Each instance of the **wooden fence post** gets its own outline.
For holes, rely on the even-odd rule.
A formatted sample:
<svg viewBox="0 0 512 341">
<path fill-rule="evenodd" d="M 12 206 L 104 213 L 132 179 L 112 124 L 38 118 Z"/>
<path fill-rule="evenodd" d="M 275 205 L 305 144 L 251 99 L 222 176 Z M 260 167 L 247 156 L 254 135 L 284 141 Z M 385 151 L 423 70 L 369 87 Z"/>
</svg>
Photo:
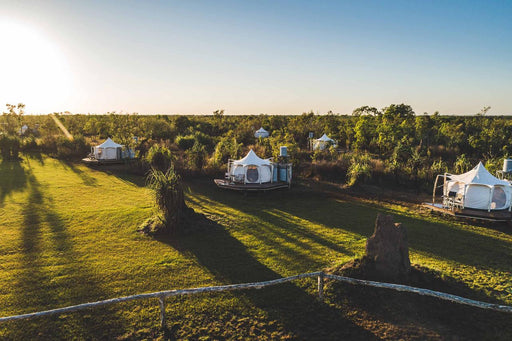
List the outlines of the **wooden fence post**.
<svg viewBox="0 0 512 341">
<path fill-rule="evenodd" d="M 160 315 L 160 320 L 161 328 L 164 329 L 166 328 L 166 324 L 165 309 L 165 296 L 161 296 L 159 297 Z"/>
<path fill-rule="evenodd" d="M 324 274 L 325 273 L 321 272 L 318 277 L 318 298 L 321 299 L 323 298 L 324 280 Z"/>
</svg>

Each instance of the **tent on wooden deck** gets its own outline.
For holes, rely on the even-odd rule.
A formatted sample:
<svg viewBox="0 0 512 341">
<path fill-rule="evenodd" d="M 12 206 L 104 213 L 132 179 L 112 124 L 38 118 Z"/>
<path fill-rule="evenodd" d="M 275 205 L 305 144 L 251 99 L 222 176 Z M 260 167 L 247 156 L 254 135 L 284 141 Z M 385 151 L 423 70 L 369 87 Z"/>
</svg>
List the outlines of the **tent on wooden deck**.
<svg viewBox="0 0 512 341">
<path fill-rule="evenodd" d="M 100 160 L 121 160 L 123 155 L 122 153 L 123 145 L 118 144 L 111 139 L 107 138 L 108 139 L 101 144 L 92 148 L 92 153 L 95 159 Z"/>
<path fill-rule="evenodd" d="M 262 159 L 256 155 L 252 148 L 245 157 L 239 160 L 230 160 L 228 164 L 228 175 L 236 182 L 247 184 L 258 184 L 272 182 L 274 165 L 270 159 Z"/>
<path fill-rule="evenodd" d="M 501 210 L 510 209 L 511 205 L 512 191 L 512 186 L 508 181 L 499 179 L 492 175 L 484 166 L 480 161 L 478 165 L 468 172 L 458 175 L 445 173 L 444 177 L 443 190 L 443 202 L 454 202 L 464 208 L 492 211 L 493 210 Z"/>
</svg>

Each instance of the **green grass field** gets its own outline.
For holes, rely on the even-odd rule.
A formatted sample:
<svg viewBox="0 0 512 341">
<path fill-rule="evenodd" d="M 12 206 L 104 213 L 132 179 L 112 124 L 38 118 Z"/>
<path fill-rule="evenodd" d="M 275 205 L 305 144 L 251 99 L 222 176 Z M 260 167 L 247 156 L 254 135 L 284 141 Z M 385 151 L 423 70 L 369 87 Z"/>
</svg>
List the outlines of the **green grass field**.
<svg viewBox="0 0 512 341">
<path fill-rule="evenodd" d="M 289 190 L 249 195 L 220 191 L 208 180 L 187 180 L 187 204 L 218 224 L 174 240 L 153 239 L 137 232 L 137 226 L 155 212 L 152 197 L 142 178 L 100 170 L 39 156 L 25 156 L 21 162 L 2 162 L 0 169 L 0 315 L 5 316 L 43 310 L 145 292 L 265 280 L 306 272 L 317 271 L 340 264 L 362 255 L 366 238 L 372 234 L 377 212 L 391 213 L 407 227 L 412 262 L 426 266 L 465 283 L 471 289 L 489 301 L 512 305 L 512 227 L 491 228 L 430 217 L 397 205 L 346 199 L 298 186 Z M 315 297 L 315 283 L 311 280 L 255 291 L 208 294 L 200 296 L 170 298 L 167 306 L 169 333 L 165 335 L 159 331 L 157 300 L 131 302 L 52 317 L 0 324 L 0 339 L 134 339 L 168 337 L 199 339 L 248 338 L 281 338 L 320 339 L 352 336 L 362 339 L 376 338 L 375 330 L 360 322 L 362 314 L 347 308 L 339 308 L 336 302 L 319 302 Z M 442 335 L 440 327 L 431 330 Z"/>
</svg>

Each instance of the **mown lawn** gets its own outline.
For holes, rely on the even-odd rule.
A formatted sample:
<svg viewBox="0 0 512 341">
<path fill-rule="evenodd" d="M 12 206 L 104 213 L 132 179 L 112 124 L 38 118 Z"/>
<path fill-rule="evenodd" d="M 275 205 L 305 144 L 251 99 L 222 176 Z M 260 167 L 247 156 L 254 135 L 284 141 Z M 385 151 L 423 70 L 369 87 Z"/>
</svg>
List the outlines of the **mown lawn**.
<svg viewBox="0 0 512 341">
<path fill-rule="evenodd" d="M 95 169 L 40 156 L 25 156 L 21 162 L 2 162 L 0 169 L 0 316 L 8 316 L 127 295 L 163 290 L 265 280 L 332 267 L 362 255 L 367 237 L 372 234 L 374 221 L 378 212 L 390 213 L 407 227 L 412 262 L 426 266 L 465 283 L 480 298 L 512 305 L 512 228 L 476 226 L 458 222 L 447 222 L 395 205 L 352 199 L 297 186 L 291 190 L 249 195 L 220 191 L 208 180 L 187 180 L 189 205 L 216 223 L 177 240 L 153 239 L 136 232 L 137 226 L 154 212 L 151 194 L 144 186 L 142 178 Z M 379 324 L 385 317 L 370 316 L 360 309 L 342 307 L 331 297 L 320 303 L 315 297 L 315 282 L 305 279 L 293 284 L 255 291 L 221 293 L 169 299 L 167 308 L 169 333 L 163 334 L 158 327 L 158 304 L 156 300 L 131 302 L 52 317 L 0 324 L 0 339 L 132 339 L 168 337 L 216 339 L 231 338 L 368 339 L 387 338 Z M 418 321 L 425 335 L 436 338 L 451 330 L 451 321 L 434 326 L 423 325 Z M 390 319 L 387 324 L 400 324 Z M 372 318 L 375 323 L 365 323 Z"/>
</svg>

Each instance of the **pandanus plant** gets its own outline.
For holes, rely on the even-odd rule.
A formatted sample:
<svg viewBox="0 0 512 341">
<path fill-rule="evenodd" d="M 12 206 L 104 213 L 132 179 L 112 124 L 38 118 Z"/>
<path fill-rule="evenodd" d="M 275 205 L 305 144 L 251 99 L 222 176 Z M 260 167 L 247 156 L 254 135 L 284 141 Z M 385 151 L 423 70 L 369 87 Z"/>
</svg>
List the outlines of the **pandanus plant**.
<svg viewBox="0 0 512 341">
<path fill-rule="evenodd" d="M 175 171 L 173 165 L 165 172 L 159 169 L 151 168 L 147 178 L 147 186 L 152 189 L 154 194 L 155 200 L 162 214 L 162 225 L 159 230 L 154 232 L 165 234 L 174 234 L 183 228 L 186 213 L 188 210 L 184 198 L 183 189 L 179 175 Z"/>
</svg>

